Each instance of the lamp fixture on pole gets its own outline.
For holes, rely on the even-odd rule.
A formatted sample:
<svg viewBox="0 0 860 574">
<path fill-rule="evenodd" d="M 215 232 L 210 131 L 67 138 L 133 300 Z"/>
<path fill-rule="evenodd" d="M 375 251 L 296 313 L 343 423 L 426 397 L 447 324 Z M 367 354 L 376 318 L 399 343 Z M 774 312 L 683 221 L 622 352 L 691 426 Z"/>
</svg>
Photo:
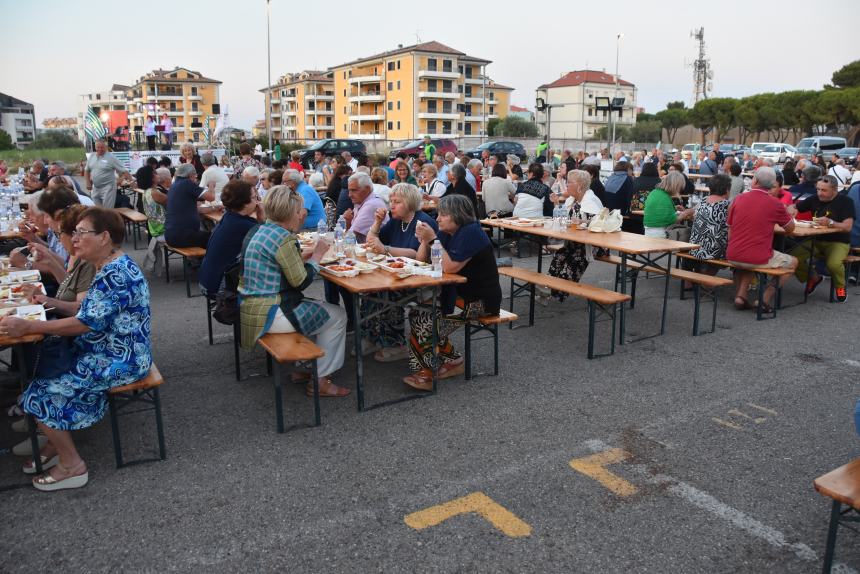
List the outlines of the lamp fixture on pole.
<svg viewBox="0 0 860 574">
<path fill-rule="evenodd" d="M 619 88 L 619 62 L 621 39 L 622 41 L 624 34 L 622 33 L 617 34 L 616 53 L 615 87 L 614 99 L 613 103 L 614 105 L 619 98 L 618 90 Z M 610 154 L 612 145 L 615 143 L 616 129 L 616 122 L 612 122 L 612 109 L 609 112 L 609 117 L 612 127 L 611 131 L 612 135 L 610 146 Z M 623 105 L 623 98 L 621 102 Z"/>
</svg>

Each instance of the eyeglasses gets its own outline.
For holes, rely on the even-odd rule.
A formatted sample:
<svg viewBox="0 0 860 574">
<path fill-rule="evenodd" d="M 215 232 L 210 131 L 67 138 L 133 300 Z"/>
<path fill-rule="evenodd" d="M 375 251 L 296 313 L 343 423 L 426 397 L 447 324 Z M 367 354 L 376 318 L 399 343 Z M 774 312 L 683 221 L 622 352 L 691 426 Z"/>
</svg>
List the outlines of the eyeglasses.
<svg viewBox="0 0 860 574">
<path fill-rule="evenodd" d="M 94 230 L 81 230 L 77 229 L 71 234 L 73 239 L 79 239 L 87 234 L 96 234 L 100 233 Z"/>
</svg>

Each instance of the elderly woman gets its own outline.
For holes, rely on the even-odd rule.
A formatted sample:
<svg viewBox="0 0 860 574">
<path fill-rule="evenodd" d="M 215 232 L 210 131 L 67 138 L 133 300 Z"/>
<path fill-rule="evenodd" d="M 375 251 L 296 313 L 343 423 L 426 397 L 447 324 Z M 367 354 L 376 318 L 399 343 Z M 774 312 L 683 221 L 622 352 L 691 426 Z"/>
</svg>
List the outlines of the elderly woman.
<svg viewBox="0 0 860 574">
<path fill-rule="evenodd" d="M 681 210 L 676 208 L 676 202 L 680 205 L 680 194 L 685 185 L 684 173 L 674 170 L 668 173 L 661 181 L 659 186 L 650 192 L 645 202 L 644 216 L 643 220 L 645 237 L 668 238 L 667 228 L 679 222 L 692 218 L 694 214 L 694 209 Z"/>
<path fill-rule="evenodd" d="M 264 205 L 267 221 L 253 230 L 245 240 L 243 274 L 240 281 L 241 345 L 246 348 L 252 348 L 259 337 L 267 333 L 284 333 L 297 332 L 316 338 L 316 344 L 326 352 L 318 361 L 319 391 L 321 396 L 342 397 L 349 394 L 349 390 L 333 384 L 328 376 L 343 365 L 346 330 L 346 313 L 337 306 L 305 298 L 303 292 L 312 282 L 319 269 L 319 262 L 330 247 L 323 238 L 319 238 L 309 258 L 305 262 L 296 234 L 302 225 L 303 209 L 302 195 L 286 186 L 276 186 L 265 196 Z M 306 389 L 308 396 L 313 396 L 313 388 L 309 382 Z"/>
<path fill-rule="evenodd" d="M 457 273 L 467 278 L 466 283 L 443 289 L 442 313 L 449 316 L 453 311 L 456 298 L 462 298 L 464 303 L 463 316 L 467 318 L 498 314 L 502 297 L 496 260 L 491 242 L 477 221 L 471 202 L 465 197 L 456 194 L 442 198 L 438 208 L 438 233 L 428 224 L 421 222 L 417 223 L 416 234 L 420 242 L 416 259 L 430 261 L 431 246 L 437 238 L 442 245 L 442 265 L 444 273 Z M 414 373 L 402 379 L 406 384 L 420 390 L 432 390 L 433 351 L 432 342 L 433 326 L 430 311 L 416 310 L 410 314 L 410 368 Z M 453 377 L 464 371 L 463 358 L 453 347 L 449 335 L 461 324 L 462 320 L 440 319 L 437 326 L 438 338 L 437 348 L 439 361 L 437 376 L 441 379 Z"/>
<path fill-rule="evenodd" d="M 222 191 L 222 200 L 225 211 L 223 218 L 215 228 L 208 243 L 206 254 L 200 267 L 198 280 L 203 294 L 213 297 L 221 290 L 224 273 L 228 266 L 234 262 L 241 251 L 244 238 L 253 227 L 264 220 L 261 206 L 258 202 L 257 195 L 248 183 L 240 180 L 231 180 Z"/>
<path fill-rule="evenodd" d="M 96 270 L 92 263 L 81 258 L 72 239 L 81 214 L 88 208 L 79 204 L 74 204 L 57 213 L 60 240 L 70 256 L 67 266 L 61 269 L 61 274 L 56 271 L 52 271 L 55 276 L 62 277 L 58 289 L 53 297 L 48 297 L 34 284 L 26 284 L 22 286 L 22 292 L 34 303 L 54 308 L 57 316 L 71 317 L 78 313 L 81 303 L 86 295 L 95 275 Z"/>
<path fill-rule="evenodd" d="M 438 231 L 438 226 L 432 218 L 421 210 L 422 195 L 418 188 L 410 184 L 397 184 L 391 189 L 390 202 L 391 218 L 385 223 L 387 212 L 383 209 L 376 209 L 375 220 L 367 235 L 367 248 L 371 251 L 416 259 L 420 243 L 415 233 L 419 221 Z M 376 351 L 374 358 L 381 362 L 391 362 L 406 358 L 409 354 L 403 332 L 404 308 L 396 307 L 384 315 L 375 317 L 369 321 L 366 327 L 367 336 L 362 345 L 364 352 Z M 363 316 L 372 316 L 376 310 L 372 302 L 364 302 Z M 400 292 L 393 292 L 388 296 L 396 298 L 400 297 Z"/>
<path fill-rule="evenodd" d="M 290 160 L 288 164 L 288 169 L 293 169 L 300 172 L 300 173 L 304 173 L 304 167 L 301 163 L 301 152 L 297 151 L 290 152 Z"/>
<path fill-rule="evenodd" d="M 550 186 L 551 191 L 554 195 L 553 200 L 554 201 L 560 196 L 564 196 L 567 184 L 567 176 L 568 172 L 573 170 L 568 170 L 568 163 L 564 163 L 559 165 L 555 180 L 553 182 Z"/>
<path fill-rule="evenodd" d="M 703 261 L 725 258 L 728 239 L 728 228 L 726 223 L 730 204 L 729 196 L 731 185 L 731 179 L 728 175 L 720 174 L 714 176 L 708 180 L 709 195 L 705 199 L 695 210 L 690 238 L 690 242 L 701 246 L 690 251 L 691 255 Z M 712 266 L 708 266 L 702 271 L 713 276 L 719 268 Z"/>
<path fill-rule="evenodd" d="M 251 145 L 244 141 L 239 147 L 239 156 L 233 165 L 234 177 L 238 179 L 242 177 L 245 168 L 250 167 L 254 167 L 259 170 L 263 168 L 263 166 L 253 155 Z"/>
<path fill-rule="evenodd" d="M 424 198 L 433 201 L 437 201 L 446 194 L 447 184 L 438 179 L 438 168 L 432 163 L 427 163 L 423 166 L 421 174 L 422 188 L 421 190 Z"/>
<path fill-rule="evenodd" d="M 515 196 L 515 206 L 513 212 L 514 217 L 537 218 L 552 214 L 554 206 L 551 196 L 551 190 L 542 181 L 544 173 L 544 167 L 538 163 L 533 163 L 528 167 L 529 179 L 520 185 Z"/>
<path fill-rule="evenodd" d="M 444 197 L 452 195 L 460 195 L 464 196 L 471 202 L 473 209 L 473 213 L 477 214 L 477 196 L 474 188 L 470 185 L 466 179 L 467 170 L 461 163 L 451 165 L 448 172 L 449 182 Z"/>
<path fill-rule="evenodd" d="M 583 170 L 572 170 L 567 175 L 567 186 L 564 194 L 565 206 L 574 221 L 587 221 L 603 209 L 603 205 L 590 188 L 591 180 L 591 175 Z M 550 275 L 573 281 L 579 281 L 589 265 L 585 244 L 565 240 L 564 246 L 554 256 L 551 262 L 549 270 Z M 560 292 L 552 292 L 553 296 L 563 302 L 567 295 Z"/>
<path fill-rule="evenodd" d="M 183 143 L 180 147 L 180 156 L 179 160 L 180 164 L 188 163 L 193 165 L 197 173 L 198 179 L 201 178 L 205 170 L 200 157 L 197 152 L 193 144 L 189 143 Z"/>
<path fill-rule="evenodd" d="M 124 225 L 121 217 L 113 210 L 94 207 L 82 211 L 73 234 L 76 255 L 96 268 L 95 277 L 75 316 L 51 321 L 31 321 L 8 316 L 0 320 L 0 334 L 15 337 L 37 334 L 74 337 L 70 352 L 69 370 L 58 377 L 42 378 L 39 374 L 49 362 L 56 361 L 56 357 L 40 355 L 35 376 L 19 402 L 25 413 L 33 415 L 48 441 L 40 454 L 47 473 L 34 478 L 33 484 L 38 490 L 48 491 L 82 487 L 88 482 L 87 466 L 78 453 L 69 431 L 87 428 L 102 419 L 107 406 L 107 393 L 110 388 L 130 384 L 146 376 L 152 364 L 150 345 L 150 295 L 146 280 L 134 261 L 121 251 L 124 235 Z M 32 473 L 34 466 L 24 465 L 25 472 Z"/>
<path fill-rule="evenodd" d="M 407 183 L 418 186 L 416 178 L 410 173 L 410 167 L 406 162 L 401 160 L 396 165 L 394 169 L 395 171 L 394 177 L 387 184 L 392 187 L 398 183 Z"/>
<path fill-rule="evenodd" d="M 514 206 L 512 200 L 516 191 L 516 186 L 511 180 L 507 179 L 507 172 L 506 167 L 502 164 L 497 163 L 492 169 L 490 178 L 483 183 L 482 196 L 488 216 L 493 217 L 506 217 L 511 215 L 514 210 Z"/>
</svg>

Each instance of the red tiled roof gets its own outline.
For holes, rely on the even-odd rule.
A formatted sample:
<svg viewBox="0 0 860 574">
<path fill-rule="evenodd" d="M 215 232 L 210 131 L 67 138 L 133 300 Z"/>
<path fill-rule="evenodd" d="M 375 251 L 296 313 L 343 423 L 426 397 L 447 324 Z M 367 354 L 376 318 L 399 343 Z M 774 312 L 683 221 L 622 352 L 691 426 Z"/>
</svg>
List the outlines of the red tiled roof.
<svg viewBox="0 0 860 574">
<path fill-rule="evenodd" d="M 514 105 L 510 105 L 510 111 L 513 112 L 527 112 L 531 111 L 526 108 Z"/>
<path fill-rule="evenodd" d="M 571 71 L 552 83 L 540 85 L 538 89 L 579 86 L 584 83 L 615 84 L 615 76 L 601 71 L 585 70 Z M 619 78 L 619 85 L 634 87 L 634 84 Z"/>
<path fill-rule="evenodd" d="M 436 41 L 431 41 L 400 48 L 366 57 L 361 58 L 336 66 L 329 67 L 329 70 L 351 65 L 370 60 L 416 51 L 438 53 L 457 55 L 472 60 L 489 63 L 489 61 L 469 56 L 462 52 Z"/>
</svg>

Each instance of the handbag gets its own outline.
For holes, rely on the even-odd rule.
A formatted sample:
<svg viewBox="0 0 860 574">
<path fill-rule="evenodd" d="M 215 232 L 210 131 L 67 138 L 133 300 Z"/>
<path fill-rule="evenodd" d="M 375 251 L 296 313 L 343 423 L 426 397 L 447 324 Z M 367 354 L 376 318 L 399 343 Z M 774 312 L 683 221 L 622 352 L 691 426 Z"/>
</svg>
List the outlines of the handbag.
<svg viewBox="0 0 860 574">
<path fill-rule="evenodd" d="M 666 234 L 668 239 L 683 242 L 689 242 L 691 234 L 691 227 L 683 223 L 677 223 L 666 227 Z"/>
<path fill-rule="evenodd" d="M 623 223 L 623 218 L 619 209 L 609 211 L 609 208 L 603 208 L 591 221 L 588 226 L 588 230 L 594 232 L 612 233 L 620 230 Z"/>
<path fill-rule="evenodd" d="M 54 335 L 45 338 L 40 344 L 33 369 L 33 378 L 46 379 L 57 378 L 66 373 L 70 372 L 74 369 L 76 361 L 73 338 Z"/>
</svg>

